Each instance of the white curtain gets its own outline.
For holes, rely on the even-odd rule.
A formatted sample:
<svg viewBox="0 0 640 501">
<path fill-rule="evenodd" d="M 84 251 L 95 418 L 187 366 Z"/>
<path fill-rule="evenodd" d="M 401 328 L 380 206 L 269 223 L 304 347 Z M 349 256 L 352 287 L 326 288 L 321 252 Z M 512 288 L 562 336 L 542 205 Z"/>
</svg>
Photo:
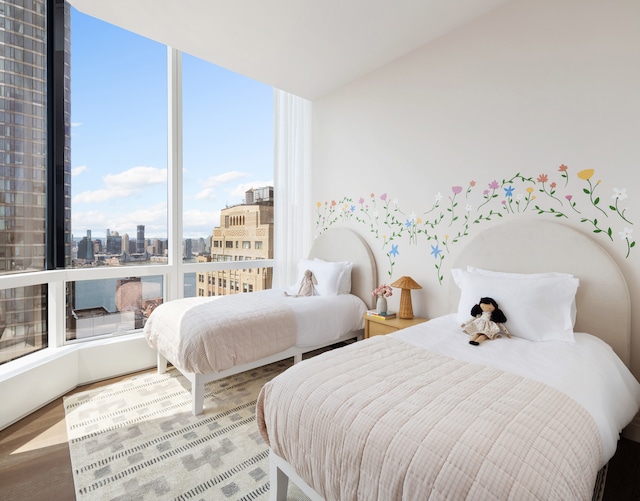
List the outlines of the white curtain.
<svg viewBox="0 0 640 501">
<path fill-rule="evenodd" d="M 274 97 L 275 115 L 275 165 L 274 186 L 275 196 L 274 211 L 275 215 L 274 226 L 274 272 L 273 287 L 278 288 L 296 284 L 297 264 L 300 258 L 307 256 L 311 243 L 311 140 L 311 102 L 283 91 L 276 89 Z"/>
</svg>

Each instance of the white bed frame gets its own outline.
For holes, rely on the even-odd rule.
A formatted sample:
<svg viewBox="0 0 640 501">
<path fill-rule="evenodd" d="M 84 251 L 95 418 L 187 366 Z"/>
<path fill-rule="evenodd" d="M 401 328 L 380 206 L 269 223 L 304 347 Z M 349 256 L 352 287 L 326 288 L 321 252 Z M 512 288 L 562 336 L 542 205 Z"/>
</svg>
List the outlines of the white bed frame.
<svg viewBox="0 0 640 501">
<path fill-rule="evenodd" d="M 377 285 L 377 272 L 374 257 L 366 241 L 358 234 L 348 228 L 332 228 L 321 235 L 316 239 L 309 254 L 309 258 L 319 258 L 329 261 L 349 261 L 353 262 L 351 293 L 361 298 L 371 309 L 373 300 L 371 293 Z M 167 363 L 172 363 L 176 369 L 190 381 L 192 397 L 192 411 L 195 416 L 203 412 L 204 404 L 205 387 L 207 383 L 272 363 L 294 357 L 294 364 L 302 360 L 302 355 L 311 351 L 354 338 L 362 339 L 363 329 L 346 334 L 329 342 L 303 347 L 294 346 L 286 350 L 264 358 L 230 368 L 216 373 L 200 374 L 187 371 L 170 361 L 158 352 L 157 357 L 157 367 L 158 373 L 166 373 Z"/>
<path fill-rule="evenodd" d="M 561 272 L 570 273 L 579 278 L 580 284 L 576 297 L 577 315 L 575 330 L 592 334 L 606 341 L 628 367 L 630 362 L 631 306 L 627 284 L 621 271 L 611 256 L 590 237 L 570 227 L 555 222 L 518 218 L 519 219 L 489 227 L 470 241 L 455 259 L 452 268 L 464 268 L 468 265 L 495 271 L 519 273 Z M 322 497 L 298 475 L 291 464 L 270 451 L 270 500 L 285 501 L 289 479 L 313 501 L 322 501 Z M 456 312 L 459 300 L 459 289 L 451 279 L 449 290 L 449 311 Z"/>
</svg>

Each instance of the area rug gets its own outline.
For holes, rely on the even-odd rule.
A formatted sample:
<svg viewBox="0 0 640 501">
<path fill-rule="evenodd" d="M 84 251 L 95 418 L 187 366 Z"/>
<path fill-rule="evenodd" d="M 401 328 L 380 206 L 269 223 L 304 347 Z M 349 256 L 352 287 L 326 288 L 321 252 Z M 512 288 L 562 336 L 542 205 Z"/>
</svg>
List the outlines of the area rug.
<svg viewBox="0 0 640 501">
<path fill-rule="evenodd" d="M 107 386 L 71 395 L 64 399 L 67 429 L 77 500 L 260 500 L 269 498 L 269 475 L 268 448 L 258 432 L 255 417 L 255 404 L 259 391 L 265 383 L 290 366 L 290 361 L 276 363 L 210 383 L 205 388 L 205 412 L 198 416 L 191 415 L 190 383 L 174 369 L 165 374 L 147 373 L 131 377 Z M 290 481 L 289 499 L 307 499 Z"/>
</svg>

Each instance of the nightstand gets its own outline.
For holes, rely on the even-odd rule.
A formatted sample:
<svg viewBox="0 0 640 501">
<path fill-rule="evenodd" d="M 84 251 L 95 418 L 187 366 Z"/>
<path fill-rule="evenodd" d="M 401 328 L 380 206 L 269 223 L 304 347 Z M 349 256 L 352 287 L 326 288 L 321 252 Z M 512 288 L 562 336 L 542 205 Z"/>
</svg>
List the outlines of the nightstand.
<svg viewBox="0 0 640 501">
<path fill-rule="evenodd" d="M 365 313 L 363 317 L 365 325 L 364 332 L 364 337 L 365 339 L 373 336 L 389 334 L 410 326 L 419 324 L 427 321 L 427 318 L 417 317 L 410 319 L 405 319 L 397 318 L 386 320 L 373 317 Z"/>
</svg>

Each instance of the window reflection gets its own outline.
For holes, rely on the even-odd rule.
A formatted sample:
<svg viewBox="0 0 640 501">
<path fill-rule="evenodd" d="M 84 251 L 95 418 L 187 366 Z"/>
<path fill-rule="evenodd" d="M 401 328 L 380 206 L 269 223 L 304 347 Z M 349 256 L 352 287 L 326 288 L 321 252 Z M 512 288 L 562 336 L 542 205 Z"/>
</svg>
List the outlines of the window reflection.
<svg viewBox="0 0 640 501">
<path fill-rule="evenodd" d="M 71 282 L 67 284 L 67 305 L 66 340 L 76 340 L 115 334 L 124 333 L 143 328 L 149 316 L 157 306 L 163 302 L 163 276 L 152 276 L 150 277 L 130 277 L 115 279 L 90 280 Z"/>
<path fill-rule="evenodd" d="M 42 285 L 30 286 L 0 290 L 0 364 L 31 354 L 48 346 L 47 335 L 47 316 L 46 312 L 47 296 L 47 285 Z"/>
</svg>

